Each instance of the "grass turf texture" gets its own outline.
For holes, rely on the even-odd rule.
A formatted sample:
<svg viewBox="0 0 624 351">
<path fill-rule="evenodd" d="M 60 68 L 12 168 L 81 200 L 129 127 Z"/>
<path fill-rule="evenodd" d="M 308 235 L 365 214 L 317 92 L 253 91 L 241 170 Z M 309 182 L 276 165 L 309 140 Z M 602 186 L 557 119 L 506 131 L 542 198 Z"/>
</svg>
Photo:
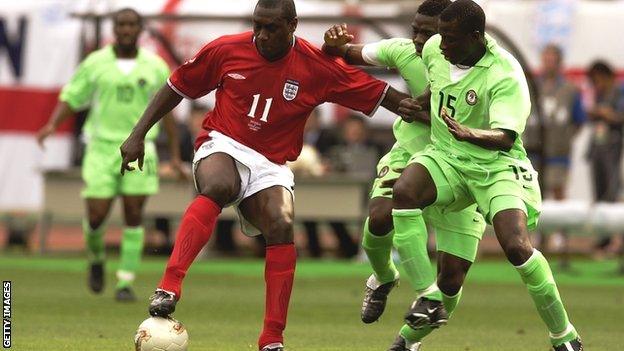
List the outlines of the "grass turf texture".
<svg viewBox="0 0 624 351">
<path fill-rule="evenodd" d="M 100 296 L 92 295 L 86 288 L 85 261 L 75 258 L 0 256 L 0 279 L 13 281 L 13 350 L 133 350 L 132 339 L 136 328 L 147 315 L 147 299 L 160 277 L 165 261 L 157 258 L 144 261 L 136 286 L 139 302 L 121 304 L 113 300 L 115 261 L 108 263 L 106 291 Z M 386 312 L 378 323 L 366 326 L 358 319 L 364 282 L 369 273 L 367 264 L 303 260 L 299 262 L 286 333 L 287 351 L 322 350 L 387 350 L 402 323 L 402 317 L 413 297 L 406 281 L 391 294 Z M 449 324 L 435 332 L 426 339 L 423 349 L 427 351 L 448 350 L 501 350 L 546 351 L 549 346 L 546 332 L 517 274 L 507 263 L 500 261 L 486 261 L 475 264 L 469 275 L 462 300 Z M 225 351 L 256 350 L 255 343 L 262 324 L 264 302 L 263 261 L 201 261 L 194 265 L 185 283 L 183 299 L 174 315 L 188 327 L 190 338 L 190 350 L 214 350 Z M 581 333 L 588 350 L 616 350 L 622 346 L 624 306 L 624 277 L 615 275 L 617 263 L 578 261 L 573 262 L 574 273 L 555 272 L 563 299 L 575 325 Z"/>
</svg>

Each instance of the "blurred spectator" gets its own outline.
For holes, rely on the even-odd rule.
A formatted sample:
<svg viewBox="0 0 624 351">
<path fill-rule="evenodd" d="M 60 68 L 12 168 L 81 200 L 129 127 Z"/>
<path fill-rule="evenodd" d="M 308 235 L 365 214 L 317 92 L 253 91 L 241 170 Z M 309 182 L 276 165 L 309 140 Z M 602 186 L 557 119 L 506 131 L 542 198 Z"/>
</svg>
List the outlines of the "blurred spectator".
<svg viewBox="0 0 624 351">
<path fill-rule="evenodd" d="M 563 76 L 563 55 L 561 49 L 553 44 L 549 44 L 541 51 L 541 73 L 536 81 L 539 95 L 541 125 L 534 124 L 533 128 L 529 128 L 532 140 L 540 144 L 534 145 L 531 156 L 533 162 L 542 165 L 543 169 L 540 169 L 544 197 L 556 200 L 564 200 L 566 196 L 565 192 L 570 164 L 571 146 L 581 125 L 585 122 L 586 118 L 579 89 Z M 567 234 L 561 230 L 553 236 L 551 243 L 556 249 L 564 249 L 567 244 Z M 544 235 L 539 240 L 540 244 L 545 250 L 548 246 L 548 236 Z"/>
<path fill-rule="evenodd" d="M 373 143 L 369 140 L 367 125 L 363 117 L 352 115 L 343 122 L 342 131 L 342 139 L 340 143 L 329 150 L 328 154 L 330 161 L 332 171 L 349 175 L 355 177 L 360 177 L 375 178 L 376 164 L 380 157 L 382 151 L 380 146 Z"/>
<path fill-rule="evenodd" d="M 338 143 L 337 135 L 330 129 L 321 127 L 320 117 L 316 109 L 309 117 L 304 128 L 304 145 L 308 145 L 314 147 L 319 152 L 322 157 L 326 157 L 329 150 Z"/>
<path fill-rule="evenodd" d="M 342 140 L 335 146 L 329 149 L 328 156 L 332 172 L 340 173 L 352 177 L 371 179 L 375 177 L 376 173 L 376 165 L 381 155 L 382 150 L 380 146 L 370 141 L 368 137 L 368 127 L 364 118 L 356 115 L 352 115 L 342 122 Z M 345 256 L 350 257 L 356 255 L 359 249 L 359 245 L 355 243 L 344 222 L 329 222 L 339 240 L 343 252 Z"/>
<path fill-rule="evenodd" d="M 289 163 L 289 166 L 297 177 L 317 177 L 326 174 L 329 167 L 327 163 L 327 155 L 338 145 L 338 139 L 332 131 L 328 129 L 321 128 L 319 115 L 316 110 L 308 118 L 304 131 L 304 143 L 301 154 L 296 161 Z M 340 255 L 341 257 L 350 258 L 356 256 L 359 250 L 359 245 L 351 236 L 344 222 L 336 221 L 330 221 L 329 224 L 338 242 Z M 311 257 L 322 257 L 322 250 L 319 239 L 318 222 L 304 219 L 303 223 L 308 240 L 308 250 Z"/>
<path fill-rule="evenodd" d="M 542 144 L 545 169 L 541 170 L 543 174 L 543 184 L 545 196 L 557 200 L 562 200 L 566 197 L 565 190 L 570 162 L 570 152 L 572 143 L 579 128 L 586 119 L 582 104 L 580 90 L 563 76 L 562 71 L 563 56 L 560 47 L 551 44 L 544 48 L 541 55 L 542 65 L 542 72 L 537 81 L 539 92 L 539 99 L 542 121 L 545 135 L 542 140 Z"/>
<path fill-rule="evenodd" d="M 190 166 L 193 156 L 193 146 L 194 138 L 188 125 L 175 119 L 175 124 L 179 140 L 180 158 L 184 162 L 190 177 Z M 167 136 L 165 132 L 161 130 L 156 140 L 156 144 L 159 161 L 159 173 L 162 178 L 176 178 L 176 175 L 170 164 L 170 152 L 167 141 Z"/>
<path fill-rule="evenodd" d="M 621 181 L 620 176 L 622 151 L 624 132 L 624 88 L 616 83 L 616 78 L 613 70 L 605 61 L 596 61 L 591 66 L 588 72 L 588 76 L 594 91 L 594 104 L 587 112 L 592 124 L 592 133 L 588 155 L 593 175 L 595 202 L 614 202 L 618 200 L 621 189 Z M 611 238 L 603 237 L 598 242 L 596 246 L 598 253 L 602 251 L 616 251 Z"/>
</svg>

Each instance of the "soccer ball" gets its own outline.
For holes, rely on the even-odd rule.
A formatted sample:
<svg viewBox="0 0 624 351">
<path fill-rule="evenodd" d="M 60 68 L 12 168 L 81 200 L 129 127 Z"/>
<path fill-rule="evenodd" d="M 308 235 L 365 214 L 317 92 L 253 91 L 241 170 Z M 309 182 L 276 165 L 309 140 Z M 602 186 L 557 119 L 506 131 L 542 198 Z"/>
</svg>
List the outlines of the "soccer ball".
<svg viewBox="0 0 624 351">
<path fill-rule="evenodd" d="M 188 334 L 185 327 L 179 322 L 173 318 L 151 317 L 141 323 L 137 330 L 134 340 L 136 351 L 186 351 L 188 347 Z"/>
</svg>

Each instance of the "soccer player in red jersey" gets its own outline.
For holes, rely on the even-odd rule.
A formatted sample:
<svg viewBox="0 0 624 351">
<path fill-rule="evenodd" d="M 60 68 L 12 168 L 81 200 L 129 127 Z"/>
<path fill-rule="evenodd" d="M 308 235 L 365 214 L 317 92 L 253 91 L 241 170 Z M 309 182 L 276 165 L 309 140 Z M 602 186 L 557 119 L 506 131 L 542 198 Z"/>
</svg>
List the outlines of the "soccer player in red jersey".
<svg viewBox="0 0 624 351">
<path fill-rule="evenodd" d="M 243 231 L 249 235 L 264 234 L 267 243 L 265 272 L 266 292 L 264 327 L 258 342 L 259 349 L 265 351 L 283 351 L 283 334 L 295 270 L 296 254 L 293 238 L 293 174 L 284 163 L 297 159 L 302 147 L 304 125 L 309 114 L 316 106 L 325 102 L 334 102 L 370 115 L 381 105 L 409 119 L 418 118 L 418 107 L 412 105 L 407 95 L 396 91 L 386 84 L 347 64 L 341 59 L 329 56 L 294 34 L 297 24 L 296 10 L 292 0 L 259 0 L 253 14 L 253 31 L 221 37 L 204 46 L 197 55 L 175 70 L 167 82 L 155 96 L 130 135 L 121 147 L 122 163 L 121 172 L 134 170 L 128 163 L 138 160 L 138 167 L 142 167 L 144 137 L 149 129 L 184 98 L 196 99 L 216 89 L 216 108 L 207 115 L 203 123 L 204 133 L 198 137 L 193 165 L 194 180 L 198 195 L 188 207 L 182 219 L 173 250 L 162 279 L 150 303 L 149 312 L 155 316 L 167 316 L 174 311 L 176 302 L 180 299 L 182 281 L 189 267 L 213 231 L 216 219 L 224 206 L 236 205 L 243 224 Z"/>
</svg>

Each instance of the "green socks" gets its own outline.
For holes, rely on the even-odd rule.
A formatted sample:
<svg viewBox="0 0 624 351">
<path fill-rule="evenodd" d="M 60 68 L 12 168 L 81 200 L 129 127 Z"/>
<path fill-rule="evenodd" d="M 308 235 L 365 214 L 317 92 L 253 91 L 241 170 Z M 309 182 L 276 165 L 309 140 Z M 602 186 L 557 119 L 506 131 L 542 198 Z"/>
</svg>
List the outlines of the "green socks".
<svg viewBox="0 0 624 351">
<path fill-rule="evenodd" d="M 367 218 L 364 225 L 363 233 L 362 246 L 368 258 L 375 275 L 380 284 L 384 284 L 393 281 L 398 274 L 398 271 L 393 262 L 391 255 L 393 236 L 393 231 L 383 236 L 374 236 L 369 230 L 369 218 Z"/>
<path fill-rule="evenodd" d="M 411 344 L 420 341 L 434 330 L 428 326 L 418 330 L 415 330 L 405 324 L 400 330 L 400 334 L 407 342 Z M 448 296 L 442 293 L 442 301 L 447 311 L 450 318 L 461 297 L 462 293 L 462 288 L 456 295 L 452 296 Z"/>
<path fill-rule="evenodd" d="M 550 333 L 550 337 L 552 345 L 557 345 L 575 339 L 578 335 L 574 328 L 570 323 L 566 312 L 560 297 L 555 281 L 548 263 L 540 251 L 534 250 L 533 254 L 524 264 L 516 267 L 523 281 L 527 287 L 529 294 L 533 300 L 539 314 L 546 325 Z"/>
<path fill-rule="evenodd" d="M 90 262 L 100 262 L 104 260 L 105 252 L 105 248 L 103 236 L 105 230 L 103 225 L 96 229 L 92 229 L 89 224 L 87 220 L 83 219 L 83 232 L 85 240 L 87 251 L 87 255 Z"/>
<path fill-rule="evenodd" d="M 394 244 L 398 251 L 401 263 L 408 277 L 413 289 L 421 296 L 424 296 L 432 300 L 441 301 L 442 298 L 440 292 L 435 285 L 436 276 L 427 252 L 427 245 L 428 235 L 426 226 L 420 209 L 393 209 L 393 222 L 395 229 L 394 240 Z"/>
<path fill-rule="evenodd" d="M 134 279 L 140 263 L 143 248 L 144 238 L 144 229 L 141 225 L 136 227 L 126 227 L 123 231 L 123 235 L 121 247 L 120 260 L 119 268 L 117 272 L 118 283 L 117 286 L 118 289 L 130 286 Z"/>
</svg>

